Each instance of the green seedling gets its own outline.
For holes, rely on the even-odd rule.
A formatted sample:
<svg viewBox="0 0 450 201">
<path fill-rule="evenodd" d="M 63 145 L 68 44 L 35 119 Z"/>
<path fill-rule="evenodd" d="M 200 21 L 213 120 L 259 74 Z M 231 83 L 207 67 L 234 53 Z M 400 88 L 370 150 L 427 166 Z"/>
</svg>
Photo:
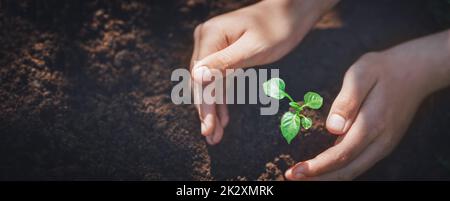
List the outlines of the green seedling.
<svg viewBox="0 0 450 201">
<path fill-rule="evenodd" d="M 301 127 L 305 129 L 309 129 L 313 123 L 311 118 L 305 116 L 301 113 L 305 107 L 313 109 L 318 109 L 322 106 L 323 102 L 323 98 L 317 93 L 313 92 L 307 92 L 304 96 L 303 104 L 301 105 L 292 99 L 292 97 L 285 92 L 285 84 L 283 80 L 279 78 L 273 78 L 263 83 L 263 90 L 266 95 L 273 98 L 280 100 L 286 97 L 290 101 L 289 103 L 290 107 L 294 109 L 295 113 L 289 111 L 284 114 L 281 119 L 280 126 L 281 132 L 286 141 L 290 144 L 292 140 L 296 137 L 299 132 Z"/>
</svg>

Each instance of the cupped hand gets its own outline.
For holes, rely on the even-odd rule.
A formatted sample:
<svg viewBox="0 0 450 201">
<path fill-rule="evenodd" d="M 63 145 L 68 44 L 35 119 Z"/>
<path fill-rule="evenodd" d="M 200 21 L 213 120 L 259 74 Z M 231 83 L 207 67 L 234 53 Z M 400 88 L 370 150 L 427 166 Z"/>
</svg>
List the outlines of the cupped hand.
<svg viewBox="0 0 450 201">
<path fill-rule="evenodd" d="M 368 169 L 391 152 L 401 139 L 421 102 L 426 96 L 436 90 L 449 85 L 450 79 L 450 30 L 441 33 L 415 40 L 382 52 L 366 54 L 350 67 L 345 76 L 341 90 L 331 108 L 326 124 L 327 129 L 332 133 L 339 135 L 335 145 L 312 159 L 297 164 L 285 173 L 286 178 L 290 180 L 351 180 Z"/>
<path fill-rule="evenodd" d="M 194 32 L 194 49 L 191 61 L 191 73 L 195 84 L 204 86 L 210 83 L 206 77 L 210 77 L 212 68 L 218 70 L 224 74 L 225 69 L 249 67 L 273 62 L 286 54 L 298 44 L 322 13 L 336 3 L 336 0 L 303 1 L 301 0 L 265 0 L 256 4 L 222 15 L 213 18 L 197 26 Z M 197 106 L 201 122 L 201 133 L 205 136 L 209 144 L 217 144 L 221 139 L 225 128 L 229 120 L 228 110 L 225 104 L 213 104 L 202 103 Z"/>
</svg>

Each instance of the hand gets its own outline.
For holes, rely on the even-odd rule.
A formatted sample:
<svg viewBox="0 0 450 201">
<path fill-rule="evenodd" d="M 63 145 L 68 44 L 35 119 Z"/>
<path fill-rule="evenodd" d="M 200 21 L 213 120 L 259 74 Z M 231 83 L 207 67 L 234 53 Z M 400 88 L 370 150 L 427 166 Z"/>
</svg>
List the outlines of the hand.
<svg viewBox="0 0 450 201">
<path fill-rule="evenodd" d="M 286 172 L 286 178 L 292 180 L 351 180 L 368 169 L 391 152 L 401 139 L 422 100 L 431 93 L 450 84 L 450 31 L 440 33 L 409 42 L 380 53 L 370 53 L 363 56 L 353 65 L 349 69 L 345 75 L 342 88 L 331 108 L 326 124 L 327 129 L 332 133 L 340 135 L 336 141 L 335 145 L 312 159 L 304 162 L 300 162 Z"/>
<path fill-rule="evenodd" d="M 265 64 L 273 62 L 286 54 L 299 43 L 304 36 L 318 19 L 323 12 L 335 4 L 338 0 L 323 0 L 313 1 L 291 0 L 265 0 L 251 6 L 213 18 L 204 23 L 196 27 L 194 34 L 194 49 L 191 61 L 191 71 L 193 79 L 196 83 L 203 85 L 209 84 L 203 78 L 211 74 L 210 69 L 218 69 L 223 73 L 224 70 L 230 68 L 241 68 Z M 209 144 L 215 144 L 219 142 L 223 135 L 223 130 L 227 125 L 229 118 L 227 108 L 225 104 L 208 104 L 204 103 L 197 106 L 201 122 L 201 132 L 205 136 Z"/>
</svg>

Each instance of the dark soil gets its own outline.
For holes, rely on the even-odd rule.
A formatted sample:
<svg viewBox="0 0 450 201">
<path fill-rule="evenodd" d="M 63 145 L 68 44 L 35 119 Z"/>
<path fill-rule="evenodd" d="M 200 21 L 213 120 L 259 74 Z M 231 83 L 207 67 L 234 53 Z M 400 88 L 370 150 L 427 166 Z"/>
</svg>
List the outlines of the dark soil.
<svg viewBox="0 0 450 201">
<path fill-rule="evenodd" d="M 230 107 L 231 119 L 222 142 L 215 146 L 208 146 L 201 135 L 196 111 L 192 105 L 174 105 L 169 98 L 173 84 L 170 80 L 172 69 L 187 67 L 192 49 L 192 33 L 195 25 L 211 17 L 249 4 L 254 1 L 209 1 L 203 0 L 146 2 L 134 0 L 126 1 L 66 1 L 20 0 L 16 1 L 0 1 L 0 180 L 82 180 L 86 179 L 115 180 L 284 180 L 283 172 L 295 162 L 313 157 L 333 144 L 335 138 L 324 130 L 324 121 L 331 103 L 338 91 L 345 71 L 359 56 L 368 51 L 380 50 L 404 41 L 443 29 L 429 10 L 427 1 L 344 1 L 321 22 L 292 53 L 271 66 L 281 68 L 281 77 L 287 82 L 288 90 L 293 97 L 300 99 L 307 90 L 317 91 L 325 97 L 325 106 L 317 112 L 307 112 L 314 117 L 315 125 L 308 131 L 304 131 L 288 146 L 278 130 L 279 116 L 259 116 L 259 105 L 235 105 Z M 392 154 L 358 179 L 450 179 L 450 135 L 448 124 L 450 119 L 449 90 L 444 90 L 425 101 L 404 140 Z M 281 112 L 289 109 L 282 102 Z"/>
</svg>

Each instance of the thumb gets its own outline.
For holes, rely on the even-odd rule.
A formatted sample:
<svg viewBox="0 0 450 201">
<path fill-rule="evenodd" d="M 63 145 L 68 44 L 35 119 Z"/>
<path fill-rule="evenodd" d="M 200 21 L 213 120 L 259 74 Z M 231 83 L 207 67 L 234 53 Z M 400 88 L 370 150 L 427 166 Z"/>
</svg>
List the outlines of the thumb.
<svg viewBox="0 0 450 201">
<path fill-rule="evenodd" d="M 358 113 L 359 109 L 376 82 L 376 77 L 368 72 L 364 72 L 363 67 L 358 64 L 355 64 L 346 72 L 341 90 L 338 95 L 334 101 L 330 110 L 329 115 L 326 122 L 326 126 L 329 131 L 334 134 L 340 135 L 346 133 L 351 126 L 355 119 Z"/>
<path fill-rule="evenodd" d="M 220 72 L 223 77 L 226 69 L 243 68 L 258 65 L 257 61 L 255 57 L 257 53 L 254 43 L 251 42 L 251 38 L 249 34 L 243 33 L 245 34 L 236 41 L 227 47 L 221 50 L 211 54 L 207 56 L 201 60 L 195 63 L 192 70 L 192 74 L 193 80 L 197 82 L 197 83 L 206 84 L 211 81 L 211 76 L 216 75 L 215 73 Z"/>
</svg>

